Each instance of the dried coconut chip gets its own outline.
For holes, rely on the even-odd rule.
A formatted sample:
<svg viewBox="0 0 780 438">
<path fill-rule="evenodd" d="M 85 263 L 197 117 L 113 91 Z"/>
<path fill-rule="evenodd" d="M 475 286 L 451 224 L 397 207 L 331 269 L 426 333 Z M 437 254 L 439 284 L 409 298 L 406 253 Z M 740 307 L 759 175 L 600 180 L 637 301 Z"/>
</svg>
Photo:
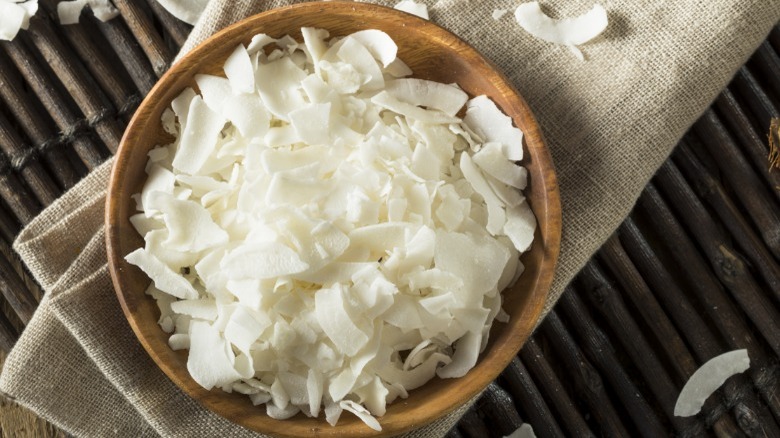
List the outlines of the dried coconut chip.
<svg viewBox="0 0 780 438">
<path fill-rule="evenodd" d="M 402 0 L 394 6 L 394 9 L 400 10 L 417 16 L 424 19 L 429 20 L 429 15 L 427 5 L 410 0 Z"/>
<path fill-rule="evenodd" d="M 22 1 L 6 0 L 0 0 L 0 40 L 4 40 L 9 41 L 13 40 L 21 29 L 27 29 L 29 25 L 29 19 L 37 13 L 38 5 L 37 0 Z"/>
<path fill-rule="evenodd" d="M 62 1 L 57 4 L 57 8 L 58 18 L 61 25 L 78 24 L 82 9 L 88 5 L 92 11 L 95 17 L 101 21 L 105 22 L 118 16 L 119 12 L 109 0 L 73 0 L 69 1 Z"/>
<path fill-rule="evenodd" d="M 535 432 L 530 424 L 523 424 L 509 435 L 503 438 L 536 438 Z"/>
<path fill-rule="evenodd" d="M 175 17 L 189 24 L 194 25 L 202 14 L 206 7 L 209 0 L 158 0 L 156 1 Z"/>
<path fill-rule="evenodd" d="M 497 21 L 504 17 L 508 12 L 506 9 L 495 9 L 492 13 L 492 18 Z"/>
<path fill-rule="evenodd" d="M 699 413 L 704 403 L 709 396 L 722 386 L 727 379 L 735 374 L 742 373 L 750 367 L 750 360 L 746 349 L 741 349 L 722 354 L 711 359 L 701 366 L 689 379 L 684 386 L 679 395 L 674 409 L 674 415 L 684 417 L 692 416 Z"/>
<path fill-rule="evenodd" d="M 379 431 L 375 417 L 385 414 L 386 404 L 435 377 L 460 377 L 474 366 L 495 317 L 506 321 L 498 291 L 513 283 L 522 270 L 518 249 L 530 245 L 536 220 L 516 187 L 525 185 L 525 173 L 511 161 L 522 158 L 522 132 L 484 95 L 471 100 L 458 87 L 416 79 L 389 79 L 410 74 L 389 35 L 377 30 L 365 30 L 329 43 L 327 31 L 303 28 L 304 42 L 258 34 L 247 47 L 237 47 L 224 66 L 226 77 L 196 75 L 200 95 L 187 88 L 163 115 L 163 126 L 177 141 L 149 152 L 148 179 L 136 201 L 143 213 L 130 218 L 147 245 L 126 257 L 155 280 L 147 292 L 159 302 L 161 324 L 173 349 L 189 348 L 188 369 L 200 385 L 247 394 L 254 404 L 265 404 L 268 416 L 282 420 L 298 413 L 315 417 L 324 409 L 326 420 L 333 425 L 345 409 Z M 467 105 L 467 121 L 455 116 Z"/>
<path fill-rule="evenodd" d="M 584 59 L 583 55 L 576 46 L 586 43 L 602 33 L 608 24 L 607 13 L 603 6 L 596 4 L 586 13 L 577 17 L 557 20 L 551 18 L 542 12 L 539 2 L 530 2 L 519 5 L 515 11 L 515 19 L 521 27 L 535 37 L 548 42 L 565 45 L 580 59 Z"/>
</svg>

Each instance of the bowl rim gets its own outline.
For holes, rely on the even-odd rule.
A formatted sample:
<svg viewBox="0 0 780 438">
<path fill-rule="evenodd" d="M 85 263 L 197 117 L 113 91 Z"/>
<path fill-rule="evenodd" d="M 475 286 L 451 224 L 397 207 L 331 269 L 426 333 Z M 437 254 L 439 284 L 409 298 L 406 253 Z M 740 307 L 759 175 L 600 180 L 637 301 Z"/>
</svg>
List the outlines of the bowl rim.
<svg viewBox="0 0 780 438">
<path fill-rule="evenodd" d="M 522 313 L 525 318 L 520 336 L 509 338 L 506 345 L 502 344 L 495 358 L 503 369 L 509 364 L 536 327 L 549 294 L 560 250 L 561 232 L 561 217 L 560 196 L 552 158 L 536 119 L 527 103 L 501 70 L 472 46 L 453 33 L 430 21 L 381 5 L 348 1 L 317 1 L 301 3 L 269 10 L 243 19 L 221 30 L 200 43 L 171 66 L 162 76 L 140 104 L 128 125 L 115 155 L 107 192 L 105 216 L 108 265 L 117 299 L 136 337 L 160 369 L 180 389 L 207 409 L 235 423 L 259 432 L 291 436 L 289 430 L 294 422 L 289 420 L 279 421 L 280 427 L 273 430 L 258 430 L 242 416 L 227 416 L 219 404 L 199 396 L 188 383 L 193 382 L 185 368 L 185 377 L 169 363 L 165 362 L 156 351 L 160 347 L 151 344 L 141 329 L 142 323 L 126 302 L 120 265 L 125 264 L 119 237 L 119 222 L 128 220 L 119 216 L 119 200 L 125 195 L 122 185 L 123 170 L 118 164 L 132 146 L 133 133 L 144 128 L 150 117 L 143 109 L 154 105 L 189 59 L 197 59 L 208 54 L 219 45 L 220 39 L 231 33 L 240 31 L 248 35 L 260 32 L 264 21 L 286 13 L 303 13 L 324 8 L 341 11 L 360 9 L 369 14 L 401 15 L 406 22 L 422 25 L 436 37 L 456 42 L 474 55 L 476 60 L 484 64 L 497 79 L 512 92 L 527 122 L 534 130 L 533 146 L 542 161 L 544 179 L 547 227 L 544 242 L 543 258 L 539 263 L 547 272 L 547 276 L 540 274 L 536 287 L 530 291 L 529 307 Z M 383 436 L 400 433 L 429 424 L 453 411 L 482 392 L 500 373 L 473 373 L 486 358 L 483 351 L 474 369 L 469 372 L 468 391 L 443 409 L 435 412 L 421 412 L 410 427 L 399 428 L 393 423 L 379 434 L 365 427 L 369 435 Z M 319 429 L 315 435 L 341 436 L 338 425 L 330 429 Z M 538 226 L 533 245 L 540 244 L 540 231 Z M 266 415 L 262 409 L 257 415 Z M 222 390 L 215 388 L 210 392 Z M 398 399 L 394 404 L 403 402 Z"/>
</svg>

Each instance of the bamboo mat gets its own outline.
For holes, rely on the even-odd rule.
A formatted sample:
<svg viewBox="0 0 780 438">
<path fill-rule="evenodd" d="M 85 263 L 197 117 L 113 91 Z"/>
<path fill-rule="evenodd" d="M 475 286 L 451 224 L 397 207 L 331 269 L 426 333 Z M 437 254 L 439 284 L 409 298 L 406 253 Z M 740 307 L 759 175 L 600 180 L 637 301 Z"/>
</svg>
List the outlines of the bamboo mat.
<svg viewBox="0 0 780 438">
<path fill-rule="evenodd" d="M 630 216 L 584 269 L 524 349 L 450 434 L 451 438 L 504 436 L 528 421 L 539 436 L 780 436 L 780 170 L 769 172 L 767 139 L 770 117 L 777 117 L 780 99 L 780 28 L 775 30 L 682 141 L 646 189 Z M 190 30 L 151 0 L 113 0 L 122 16 L 103 24 L 86 11 L 80 24 L 62 27 L 52 18 L 56 0 L 40 0 L 42 10 L 13 42 L 0 42 L 0 308 L 0 350 L 9 351 L 33 313 L 42 295 L 9 247 L 14 237 L 32 218 L 88 172 L 112 154 L 134 109 L 169 65 Z M 672 416 L 678 391 L 697 367 L 717 353 L 747 347 L 753 364 L 748 372 L 729 380 L 698 416 L 686 419 Z M 8 401 L 0 402 L 0 436 L 64 436 L 61 432 Z"/>
</svg>

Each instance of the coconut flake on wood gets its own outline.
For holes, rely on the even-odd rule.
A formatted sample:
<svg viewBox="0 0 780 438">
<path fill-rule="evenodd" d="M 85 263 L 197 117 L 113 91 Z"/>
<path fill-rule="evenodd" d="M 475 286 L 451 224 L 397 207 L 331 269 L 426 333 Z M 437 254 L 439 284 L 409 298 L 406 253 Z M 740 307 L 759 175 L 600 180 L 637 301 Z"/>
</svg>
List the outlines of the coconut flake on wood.
<svg viewBox="0 0 780 438">
<path fill-rule="evenodd" d="M 750 359 L 746 348 L 725 353 L 710 359 L 698 369 L 694 373 L 685 384 L 678 397 L 674 410 L 674 415 L 684 417 L 693 416 L 700 412 L 703 405 L 707 398 L 719 388 L 729 377 L 746 371 L 750 366 Z"/>
<path fill-rule="evenodd" d="M 584 60 L 584 56 L 576 46 L 586 43 L 601 34 L 606 28 L 608 24 L 607 13 L 603 6 L 596 4 L 587 12 L 581 16 L 557 20 L 549 17 L 543 12 L 538 1 L 520 4 L 515 11 L 515 19 L 521 27 L 535 37 L 545 41 L 567 46 L 580 60 Z"/>
<path fill-rule="evenodd" d="M 417 16 L 424 19 L 429 20 L 429 15 L 427 5 L 422 3 L 418 3 L 412 0 L 402 0 L 394 6 L 394 9 L 400 10 Z"/>
</svg>

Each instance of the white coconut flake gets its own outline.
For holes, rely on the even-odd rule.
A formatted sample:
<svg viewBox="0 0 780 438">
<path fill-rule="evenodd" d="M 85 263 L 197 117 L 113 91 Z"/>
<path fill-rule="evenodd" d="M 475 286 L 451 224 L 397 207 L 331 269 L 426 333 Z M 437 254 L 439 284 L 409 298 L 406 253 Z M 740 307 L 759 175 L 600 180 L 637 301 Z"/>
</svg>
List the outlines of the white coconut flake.
<svg viewBox="0 0 780 438">
<path fill-rule="evenodd" d="M 59 21 L 61 25 L 75 24 L 79 22 L 79 18 L 82 10 L 87 4 L 87 0 L 74 0 L 70 1 L 62 1 L 57 4 L 57 12 Z"/>
<path fill-rule="evenodd" d="M 234 94 L 245 93 L 252 93 L 255 89 L 255 84 L 254 69 L 248 53 L 243 45 L 239 45 L 227 59 L 224 65 L 224 70 L 226 75 L 229 80 Z"/>
<path fill-rule="evenodd" d="M 536 221 L 520 190 L 526 183 L 526 172 L 514 162 L 522 157 L 522 132 L 484 95 L 471 100 L 456 84 L 442 84 L 414 78 L 398 79 L 411 73 L 387 33 L 368 29 L 329 42 L 327 30 L 303 28 L 303 43 L 288 37 L 255 36 L 247 47 L 236 47 L 223 67 L 226 76 L 196 75 L 198 93 L 187 87 L 162 115 L 163 128 L 176 139 L 149 152 L 146 183 L 135 199 L 140 212 L 129 219 L 144 238 L 145 246 L 126 257 L 145 272 L 155 284 L 147 290 L 160 309 L 159 323 L 174 350 L 189 349 L 188 369 L 202 386 L 245 394 L 270 417 L 282 420 L 300 413 L 335 424 L 345 409 L 376 430 L 388 404 L 435 377 L 459 377 L 475 366 L 494 319 L 506 320 L 499 291 L 514 282 L 523 268 L 518 259 L 532 239 Z M 465 103 L 467 120 L 458 117 Z"/>
<path fill-rule="evenodd" d="M 719 388 L 729 377 L 746 371 L 750 366 L 750 360 L 746 349 L 741 349 L 722 354 L 711 359 L 704 364 L 692 375 L 679 394 L 674 410 L 674 415 L 684 417 L 693 416 L 700 412 L 703 405 L 707 398 Z"/>
<path fill-rule="evenodd" d="M 506 9 L 495 9 L 492 13 L 492 18 L 497 21 L 504 17 L 508 12 Z"/>
<path fill-rule="evenodd" d="M 37 12 L 38 6 L 37 0 L 30 0 L 25 2 L 17 1 L 9 1 L 5 0 L 0 2 L 0 40 L 4 40 L 9 41 L 13 40 L 20 30 L 28 28 L 30 18 Z"/>
<path fill-rule="evenodd" d="M 118 16 L 119 12 L 109 0 L 87 0 L 90 7 L 93 13 L 100 21 L 105 22 Z"/>
<path fill-rule="evenodd" d="M 67 25 L 79 23 L 79 18 L 84 7 L 89 6 L 95 17 L 101 21 L 105 22 L 118 16 L 119 12 L 109 0 L 73 0 L 69 1 L 62 1 L 57 4 L 57 8 L 58 18 L 61 25 Z"/>
<path fill-rule="evenodd" d="M 429 20 L 429 15 L 427 5 L 410 0 L 402 0 L 394 6 L 394 9 L 400 10 L 417 16 L 424 19 Z"/>
<path fill-rule="evenodd" d="M 515 11 L 515 19 L 521 27 L 535 37 L 548 42 L 564 45 L 570 48 L 575 55 L 582 60 L 582 54 L 576 46 L 586 43 L 601 34 L 606 28 L 608 24 L 607 13 L 603 6 L 596 4 L 586 13 L 578 17 L 555 20 L 543 13 L 538 2 L 530 2 L 519 5 Z"/>
<path fill-rule="evenodd" d="M 521 130 L 513 126 L 513 122 L 509 117 L 502 113 L 495 103 L 486 96 L 482 95 L 474 98 L 467 103 L 467 112 L 463 122 L 486 142 L 500 142 L 505 157 L 512 161 L 520 161 L 523 156 L 522 142 L 523 134 Z"/>
<path fill-rule="evenodd" d="M 412 78 L 393 80 L 386 84 L 386 89 L 389 94 L 398 99 L 404 102 L 418 106 L 437 109 L 450 116 L 455 116 L 468 99 L 468 95 L 459 88 L 452 85 L 438 83 L 436 82 Z"/>
<path fill-rule="evenodd" d="M 503 438 L 536 438 L 535 432 L 530 424 L 524 422 L 519 428 L 514 431 L 509 435 L 508 435 Z"/>
<path fill-rule="evenodd" d="M 207 6 L 209 0 L 158 0 L 156 1 L 175 17 L 189 24 L 194 25 L 198 20 Z"/>
</svg>

